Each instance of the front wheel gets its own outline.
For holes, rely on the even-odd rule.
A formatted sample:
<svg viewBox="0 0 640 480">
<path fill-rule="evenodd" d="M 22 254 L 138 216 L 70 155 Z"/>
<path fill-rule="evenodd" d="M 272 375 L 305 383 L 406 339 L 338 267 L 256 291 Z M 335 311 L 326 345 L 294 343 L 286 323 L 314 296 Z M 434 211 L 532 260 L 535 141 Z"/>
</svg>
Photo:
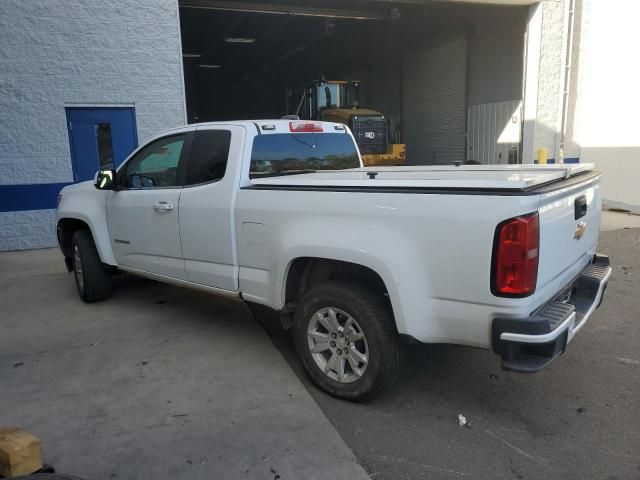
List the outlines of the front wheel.
<svg viewBox="0 0 640 480">
<path fill-rule="evenodd" d="M 296 311 L 294 322 L 294 341 L 301 360 L 312 380 L 319 387 L 334 396 L 351 401 L 367 401 L 382 392 L 395 378 L 399 364 L 399 348 L 392 313 L 383 296 L 354 283 L 336 281 L 319 285 L 308 292 L 303 298 Z"/>
<path fill-rule="evenodd" d="M 94 302 L 105 299 L 111 296 L 112 290 L 112 278 L 110 274 L 102 263 L 90 232 L 86 230 L 79 230 L 74 233 L 72 238 L 73 270 L 77 288 L 80 298 L 86 302 Z"/>
</svg>

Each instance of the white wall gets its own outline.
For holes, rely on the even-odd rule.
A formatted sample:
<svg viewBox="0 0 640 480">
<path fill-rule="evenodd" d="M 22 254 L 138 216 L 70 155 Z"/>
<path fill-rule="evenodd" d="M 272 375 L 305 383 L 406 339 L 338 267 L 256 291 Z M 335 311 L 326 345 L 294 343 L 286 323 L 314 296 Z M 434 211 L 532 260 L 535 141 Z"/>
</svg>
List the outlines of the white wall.
<svg viewBox="0 0 640 480">
<path fill-rule="evenodd" d="M 564 159 L 595 163 L 597 168 L 603 172 L 603 196 L 605 203 L 640 213 L 640 133 L 637 118 L 640 107 L 638 88 L 640 84 L 640 63 L 635 59 L 638 42 L 637 21 L 640 16 L 640 3 L 636 0 L 575 0 L 575 14 L 571 68 L 568 74 L 569 88 Z M 567 0 L 542 0 L 539 5 L 530 7 L 533 13 L 538 8 L 542 19 L 539 25 L 530 24 L 530 28 L 540 29 L 539 55 L 536 66 L 538 70 L 534 80 L 527 78 L 528 95 L 534 94 L 536 111 L 532 114 L 525 97 L 524 159 L 530 161 L 535 160 L 538 149 L 546 148 L 553 159 L 560 146 L 561 111 L 563 90 L 562 73 L 566 61 L 563 40 L 563 32 L 567 25 Z M 530 40 L 535 37 L 530 29 Z"/>
<path fill-rule="evenodd" d="M 640 212 L 640 128 L 638 118 L 640 110 L 640 63 L 637 58 L 638 36 L 637 22 L 640 17 L 640 3 L 636 0 L 583 0 L 581 16 L 576 33 L 579 37 L 579 46 L 574 52 L 574 66 L 576 73 L 572 90 L 575 100 L 572 106 L 573 120 L 569 130 L 571 145 L 581 149 L 581 162 L 594 162 L 603 173 L 603 196 L 606 201 Z"/>
<path fill-rule="evenodd" d="M 126 104 L 135 106 L 139 142 L 163 130 L 186 122 L 177 0 L 122 0 L 106 2 L 51 0 L 0 0 L 0 185 L 59 183 L 72 181 L 72 174 L 65 108 L 74 104 Z M 52 210 L 40 212 L 0 212 L 0 250 L 48 246 L 55 245 Z"/>
</svg>

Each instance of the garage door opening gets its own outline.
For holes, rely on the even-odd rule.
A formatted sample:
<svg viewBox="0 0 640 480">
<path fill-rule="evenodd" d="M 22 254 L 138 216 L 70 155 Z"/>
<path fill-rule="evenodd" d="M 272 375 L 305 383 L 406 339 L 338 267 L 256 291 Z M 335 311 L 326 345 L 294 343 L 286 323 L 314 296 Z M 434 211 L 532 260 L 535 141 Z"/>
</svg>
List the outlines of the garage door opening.
<svg viewBox="0 0 640 480">
<path fill-rule="evenodd" d="M 406 144 L 406 164 L 450 164 L 455 161 L 476 161 L 480 163 L 507 163 L 518 159 L 521 123 L 519 111 L 522 95 L 523 44 L 528 8 L 463 4 L 369 1 L 286 2 L 262 4 L 239 1 L 181 0 L 180 12 L 188 122 L 275 118 L 296 113 L 299 98 L 294 95 L 315 80 L 359 81 L 359 107 L 375 110 L 384 116 L 388 144 Z"/>
</svg>

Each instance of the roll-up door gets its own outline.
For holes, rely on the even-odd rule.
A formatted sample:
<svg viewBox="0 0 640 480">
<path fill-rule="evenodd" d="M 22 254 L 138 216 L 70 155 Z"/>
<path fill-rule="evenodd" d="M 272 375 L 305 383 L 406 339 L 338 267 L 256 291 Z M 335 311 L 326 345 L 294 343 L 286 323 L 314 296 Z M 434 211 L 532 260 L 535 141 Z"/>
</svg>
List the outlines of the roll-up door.
<svg viewBox="0 0 640 480">
<path fill-rule="evenodd" d="M 403 116 L 404 141 L 407 145 L 407 164 L 447 164 L 465 160 L 465 124 L 466 116 L 467 40 L 463 34 L 434 43 L 422 45 L 404 54 Z"/>
</svg>

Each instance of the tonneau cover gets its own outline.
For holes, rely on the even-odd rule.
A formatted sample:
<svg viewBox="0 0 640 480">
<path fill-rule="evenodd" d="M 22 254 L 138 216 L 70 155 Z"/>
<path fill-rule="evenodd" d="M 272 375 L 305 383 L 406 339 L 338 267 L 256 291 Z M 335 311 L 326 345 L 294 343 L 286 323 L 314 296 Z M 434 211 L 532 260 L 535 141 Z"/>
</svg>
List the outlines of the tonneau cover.
<svg viewBox="0 0 640 480">
<path fill-rule="evenodd" d="M 545 185 L 593 170 L 594 164 L 560 164 L 556 165 L 484 165 L 434 166 L 371 167 L 343 170 L 329 170 L 291 175 L 252 178 L 251 183 L 257 186 L 288 187 L 286 186 L 327 188 L 331 187 L 416 188 L 488 190 L 523 191 L 530 190 L 538 186 Z"/>
</svg>

